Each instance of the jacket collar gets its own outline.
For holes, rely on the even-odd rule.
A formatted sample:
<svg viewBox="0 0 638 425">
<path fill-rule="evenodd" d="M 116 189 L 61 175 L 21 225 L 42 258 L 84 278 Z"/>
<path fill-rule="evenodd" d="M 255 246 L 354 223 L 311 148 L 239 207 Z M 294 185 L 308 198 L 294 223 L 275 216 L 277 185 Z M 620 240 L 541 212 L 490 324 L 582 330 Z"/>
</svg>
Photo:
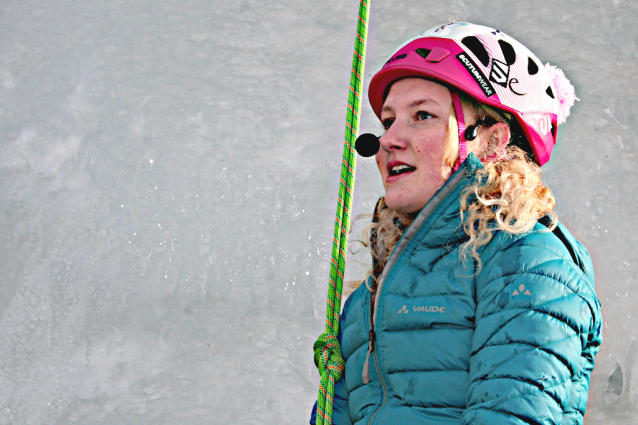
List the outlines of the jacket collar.
<svg viewBox="0 0 638 425">
<path fill-rule="evenodd" d="M 471 152 L 459 168 L 435 194 L 421 211 L 405 232 L 389 258 L 378 281 L 377 293 L 380 293 L 387 276 L 403 254 L 410 255 L 419 245 L 433 248 L 461 243 L 468 238 L 462 226 L 460 214 L 460 196 L 463 190 L 475 181 L 477 169 L 483 168 L 482 162 Z M 375 297 L 374 323 L 376 318 L 379 297 Z"/>
</svg>

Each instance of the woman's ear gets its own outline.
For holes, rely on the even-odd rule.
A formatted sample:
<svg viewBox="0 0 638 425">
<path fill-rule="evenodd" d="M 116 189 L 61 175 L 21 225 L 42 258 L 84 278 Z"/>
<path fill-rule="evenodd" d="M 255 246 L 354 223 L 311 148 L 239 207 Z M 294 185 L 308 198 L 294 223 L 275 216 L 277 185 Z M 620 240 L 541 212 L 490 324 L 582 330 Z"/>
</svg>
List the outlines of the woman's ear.
<svg viewBox="0 0 638 425">
<path fill-rule="evenodd" d="M 498 122 L 486 129 L 486 133 L 484 137 L 484 140 L 488 141 L 488 146 L 496 152 L 500 152 L 505 149 L 506 146 L 509 142 L 511 137 L 511 133 L 510 129 L 508 125 L 502 122 Z"/>
</svg>

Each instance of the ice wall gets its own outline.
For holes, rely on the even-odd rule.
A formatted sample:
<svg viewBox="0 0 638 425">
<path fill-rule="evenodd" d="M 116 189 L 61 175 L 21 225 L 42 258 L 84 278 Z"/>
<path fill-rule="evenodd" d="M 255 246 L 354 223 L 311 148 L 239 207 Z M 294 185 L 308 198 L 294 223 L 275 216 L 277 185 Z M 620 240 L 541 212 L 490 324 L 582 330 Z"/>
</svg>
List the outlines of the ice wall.
<svg viewBox="0 0 638 425">
<path fill-rule="evenodd" d="M 297 424 L 306 422 L 319 380 L 312 361 L 312 344 L 322 330 L 329 258 L 357 7 L 357 0 L 281 1 L 22 0 L 0 4 L 0 364 L 0 424 Z M 589 423 L 633 424 L 638 413 L 638 320 L 632 307 L 637 302 L 636 199 L 636 98 L 638 94 L 637 3 L 632 1 L 416 1 L 372 0 L 367 72 L 368 79 L 401 41 L 440 22 L 465 20 L 496 27 L 523 42 L 542 59 L 563 68 L 581 97 L 561 131 L 556 153 L 545 173 L 558 198 L 558 212 L 563 222 L 588 246 L 596 265 L 598 291 L 604 307 L 605 339 L 592 381 L 587 419 Z M 382 189 L 372 160 L 359 160 L 355 213 L 369 212 Z M 362 115 L 362 131 L 380 131 L 368 106 Z M 361 272 L 354 264 L 350 277 Z"/>
</svg>

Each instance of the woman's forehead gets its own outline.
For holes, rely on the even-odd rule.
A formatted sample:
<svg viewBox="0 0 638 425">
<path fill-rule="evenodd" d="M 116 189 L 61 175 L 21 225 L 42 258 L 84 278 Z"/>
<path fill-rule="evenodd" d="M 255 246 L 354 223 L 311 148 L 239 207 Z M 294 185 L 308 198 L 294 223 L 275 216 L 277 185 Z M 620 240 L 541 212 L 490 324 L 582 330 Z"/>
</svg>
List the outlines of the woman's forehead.
<svg viewBox="0 0 638 425">
<path fill-rule="evenodd" d="M 383 111 L 393 110 L 397 108 L 404 107 L 410 108 L 424 104 L 447 106 L 451 103 L 451 96 L 449 90 L 444 86 L 433 81 L 420 78 L 411 77 L 398 80 L 392 84 L 387 97 L 384 102 Z"/>
</svg>

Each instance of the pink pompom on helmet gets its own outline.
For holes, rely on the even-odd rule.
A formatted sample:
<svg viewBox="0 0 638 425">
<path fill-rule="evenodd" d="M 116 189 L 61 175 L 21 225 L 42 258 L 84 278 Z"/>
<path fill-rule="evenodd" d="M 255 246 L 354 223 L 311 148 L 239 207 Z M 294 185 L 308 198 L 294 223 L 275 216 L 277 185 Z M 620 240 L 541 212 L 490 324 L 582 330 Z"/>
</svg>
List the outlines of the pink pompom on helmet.
<svg viewBox="0 0 638 425">
<path fill-rule="evenodd" d="M 523 132 L 539 165 L 545 164 L 550 158 L 556 139 L 558 124 L 563 122 L 576 99 L 573 87 L 560 70 L 543 66 L 541 61 L 527 48 L 512 38 L 497 30 L 483 26 L 466 23 L 451 23 L 432 28 L 409 40 L 393 53 L 383 67 L 371 80 L 368 93 L 371 105 L 376 115 L 380 118 L 383 104 L 392 83 L 400 78 L 411 77 L 423 77 L 439 81 L 455 88 L 482 103 L 511 114 L 515 117 Z M 463 116 L 459 96 L 452 91 L 453 103 L 459 124 L 460 156 L 459 163 L 465 159 L 465 142 Z M 554 81 L 561 81 L 561 88 L 558 92 Z M 564 97 L 571 94 L 570 100 Z"/>
</svg>

